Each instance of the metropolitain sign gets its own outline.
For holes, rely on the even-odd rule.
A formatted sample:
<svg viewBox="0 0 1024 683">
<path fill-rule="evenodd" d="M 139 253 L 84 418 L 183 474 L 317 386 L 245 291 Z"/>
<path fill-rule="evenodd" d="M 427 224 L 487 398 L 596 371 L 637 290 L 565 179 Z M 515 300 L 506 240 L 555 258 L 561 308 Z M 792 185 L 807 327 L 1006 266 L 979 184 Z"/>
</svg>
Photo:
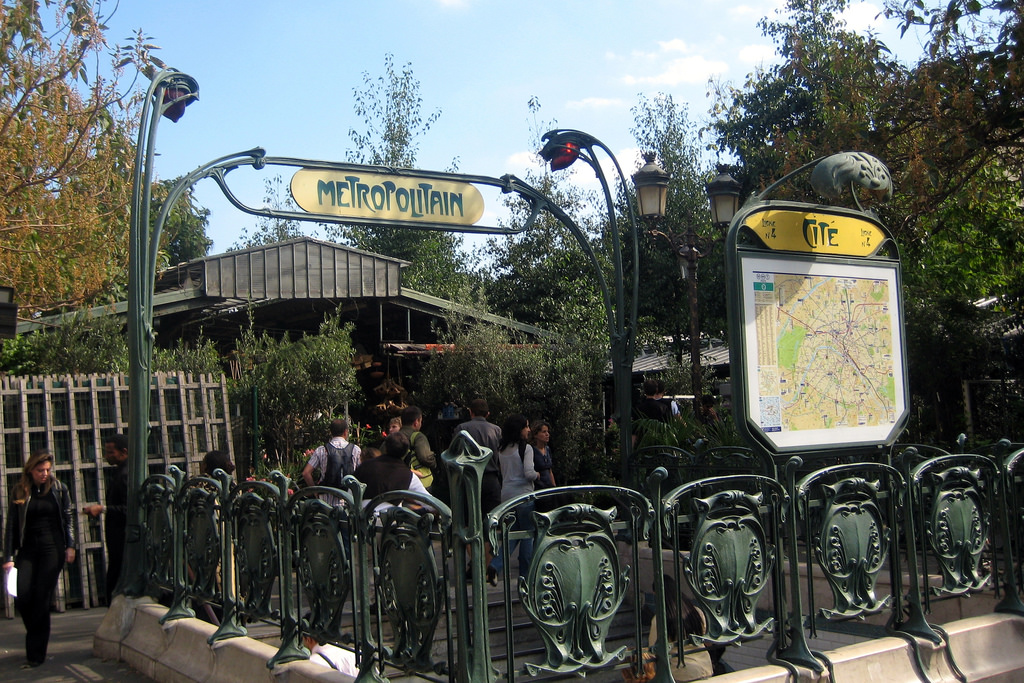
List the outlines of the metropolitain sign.
<svg viewBox="0 0 1024 683">
<path fill-rule="evenodd" d="M 348 218 L 394 220 L 457 225 L 473 225 L 483 216 L 484 200 L 478 189 L 471 184 L 416 176 L 303 168 L 293 175 L 290 185 L 292 195 L 297 205 L 307 212 Z"/>
</svg>

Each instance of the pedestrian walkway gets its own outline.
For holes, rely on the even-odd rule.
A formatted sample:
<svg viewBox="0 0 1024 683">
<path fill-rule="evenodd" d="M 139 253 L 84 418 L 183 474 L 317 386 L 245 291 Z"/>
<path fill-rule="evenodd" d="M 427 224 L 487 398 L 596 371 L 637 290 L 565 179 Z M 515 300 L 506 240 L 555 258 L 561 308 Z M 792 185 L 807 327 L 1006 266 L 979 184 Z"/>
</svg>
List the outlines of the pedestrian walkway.
<svg viewBox="0 0 1024 683">
<path fill-rule="evenodd" d="M 55 683 L 74 682 L 78 683 L 106 681 L 132 683 L 151 681 L 122 662 L 98 660 L 93 654 L 93 636 L 107 611 L 105 607 L 89 609 L 70 609 L 63 613 L 52 613 L 51 630 L 47 659 L 43 665 L 32 669 L 22 669 L 21 665 L 25 662 L 24 640 L 25 631 L 21 618 L 7 619 L 0 616 L 0 681 L 7 683 Z"/>
</svg>

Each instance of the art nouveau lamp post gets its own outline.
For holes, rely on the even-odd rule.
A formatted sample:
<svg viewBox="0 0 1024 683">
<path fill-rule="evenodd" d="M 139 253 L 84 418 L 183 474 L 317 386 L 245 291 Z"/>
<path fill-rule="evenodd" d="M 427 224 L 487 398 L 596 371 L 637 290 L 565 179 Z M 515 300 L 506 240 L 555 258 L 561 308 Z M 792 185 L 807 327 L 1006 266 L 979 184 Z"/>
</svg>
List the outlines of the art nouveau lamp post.
<svg viewBox="0 0 1024 683">
<path fill-rule="evenodd" d="M 622 194 L 628 194 L 623 174 L 615 157 L 605 145 L 589 134 L 575 130 L 552 130 L 543 136 L 544 146 L 539 154 L 550 164 L 552 172 L 564 169 L 581 159 L 593 169 L 604 193 L 608 217 L 608 229 L 612 243 L 612 260 L 614 271 L 614 303 L 606 302 L 611 351 L 611 360 L 620 434 L 620 459 L 622 482 L 628 482 L 630 477 L 632 401 L 632 373 L 637 313 L 637 294 L 639 286 L 638 252 L 636 222 L 631 203 L 627 205 L 627 227 L 630 232 L 633 270 L 629 292 L 632 297 L 627 315 L 626 291 L 624 281 L 621 240 L 610 186 L 601 166 L 596 159 L 595 150 L 600 148 L 609 158 L 620 180 Z"/>
<path fill-rule="evenodd" d="M 156 131 L 161 118 L 166 117 L 175 123 L 183 114 L 186 107 L 198 98 L 198 84 L 192 77 L 173 69 L 164 69 L 153 77 L 144 101 L 137 143 L 130 212 L 128 320 L 129 374 L 129 489 L 125 555 L 123 567 L 117 590 L 131 596 L 141 595 L 146 589 L 141 528 L 142 522 L 139 495 L 142 485 L 148 474 L 147 452 L 154 335 L 153 324 L 153 293 L 160 238 L 160 225 L 150 226 L 150 211 Z"/>
<path fill-rule="evenodd" d="M 650 230 L 651 234 L 663 237 L 669 242 L 676 256 L 682 278 L 688 283 L 688 296 L 690 331 L 691 389 L 695 414 L 699 414 L 702 391 L 702 377 L 700 353 L 700 329 L 697 284 L 697 267 L 707 248 L 697 232 L 694 224 L 690 220 L 684 233 L 667 233 L 654 229 Z M 644 154 L 646 164 L 632 177 L 636 187 L 640 216 L 651 223 L 655 223 L 666 214 L 667 192 L 670 174 L 655 162 L 655 153 Z M 717 228 L 726 228 L 738 209 L 741 186 L 737 181 L 720 169 L 718 175 L 706 188 L 711 208 L 712 224 Z"/>
</svg>

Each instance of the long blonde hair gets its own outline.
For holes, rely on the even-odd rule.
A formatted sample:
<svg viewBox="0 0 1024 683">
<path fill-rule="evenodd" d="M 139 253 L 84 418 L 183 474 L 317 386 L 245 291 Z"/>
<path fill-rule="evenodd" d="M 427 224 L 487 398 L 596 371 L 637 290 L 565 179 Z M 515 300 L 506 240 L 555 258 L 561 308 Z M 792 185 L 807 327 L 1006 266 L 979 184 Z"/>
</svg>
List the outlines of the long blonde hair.
<svg viewBox="0 0 1024 683">
<path fill-rule="evenodd" d="M 47 462 L 53 463 L 53 457 L 47 449 L 38 449 L 32 453 L 24 465 L 21 479 L 15 486 L 13 490 L 13 502 L 16 504 L 25 504 L 29 497 L 33 487 L 33 482 L 31 473 L 40 463 Z M 54 481 L 54 475 L 51 469 L 51 473 L 44 485 L 43 493 L 48 493 Z"/>
</svg>

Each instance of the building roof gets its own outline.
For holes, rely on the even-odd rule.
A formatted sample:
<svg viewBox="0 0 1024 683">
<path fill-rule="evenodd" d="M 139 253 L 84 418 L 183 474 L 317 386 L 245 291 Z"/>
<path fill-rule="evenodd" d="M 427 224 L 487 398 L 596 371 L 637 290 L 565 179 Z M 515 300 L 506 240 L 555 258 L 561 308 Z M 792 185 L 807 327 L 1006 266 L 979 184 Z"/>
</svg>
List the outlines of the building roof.
<svg viewBox="0 0 1024 683">
<path fill-rule="evenodd" d="M 326 314 L 336 311 L 355 325 L 353 340 L 370 351 L 382 342 L 436 342 L 433 322 L 450 310 L 534 335 L 544 333 L 541 329 L 498 316 L 481 313 L 460 304 L 401 287 L 401 271 L 409 262 L 309 237 L 302 238 L 204 257 L 169 268 L 157 274 L 154 293 L 154 324 L 159 338 L 169 339 L 204 337 L 229 344 L 252 322 L 253 327 L 272 333 L 317 331 Z M 58 323 L 71 313 L 19 324 L 18 332 L 28 332 Z M 89 315 L 125 314 L 127 307 L 126 301 L 89 310 Z"/>
</svg>

